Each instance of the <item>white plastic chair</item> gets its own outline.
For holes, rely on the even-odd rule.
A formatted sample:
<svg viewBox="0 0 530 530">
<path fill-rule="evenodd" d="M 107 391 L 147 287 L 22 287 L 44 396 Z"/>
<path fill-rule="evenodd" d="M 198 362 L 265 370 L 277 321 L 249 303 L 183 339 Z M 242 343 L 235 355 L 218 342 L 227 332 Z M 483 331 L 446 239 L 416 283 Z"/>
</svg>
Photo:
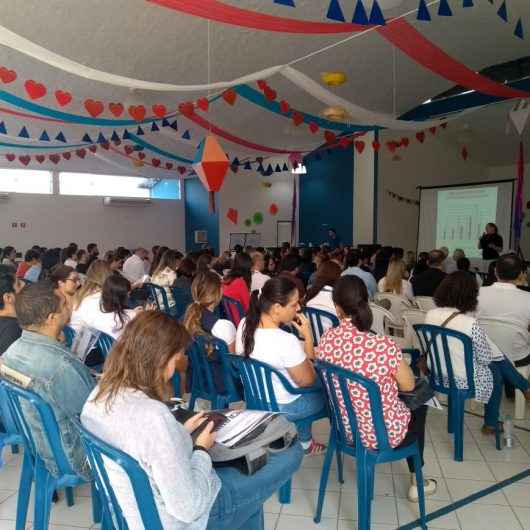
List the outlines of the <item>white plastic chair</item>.
<svg viewBox="0 0 530 530">
<path fill-rule="evenodd" d="M 371 329 L 375 332 L 381 335 L 390 336 L 402 348 L 404 341 L 403 336 L 403 325 L 395 320 L 391 312 L 370 301 L 369 305 L 373 316 L 373 321 Z"/>
<path fill-rule="evenodd" d="M 387 300 L 392 304 L 389 310 L 392 314 L 396 322 L 403 324 L 403 311 L 411 307 L 411 302 L 405 297 L 401 295 L 397 295 L 393 293 L 381 292 L 375 294 L 374 301 Z"/>
<path fill-rule="evenodd" d="M 485 331 L 488 336 L 502 352 L 511 360 L 515 344 L 528 344 L 528 331 L 514 323 L 492 318 L 479 318 L 478 321 Z M 516 390 L 514 418 L 519 419 L 524 419 L 526 411 L 526 401 L 522 392 Z M 516 367 L 517 371 L 524 377 L 528 379 L 530 372 L 530 366 Z"/>
<path fill-rule="evenodd" d="M 416 324 L 421 324 L 425 323 L 426 312 L 416 309 L 408 309 L 403 311 L 404 331 L 404 348 L 413 348 L 421 351 L 421 346 L 413 327 Z"/>
<path fill-rule="evenodd" d="M 417 296 L 413 298 L 416 305 L 417 305 L 420 310 L 424 311 L 428 311 L 437 307 L 432 297 L 422 296 Z"/>
</svg>

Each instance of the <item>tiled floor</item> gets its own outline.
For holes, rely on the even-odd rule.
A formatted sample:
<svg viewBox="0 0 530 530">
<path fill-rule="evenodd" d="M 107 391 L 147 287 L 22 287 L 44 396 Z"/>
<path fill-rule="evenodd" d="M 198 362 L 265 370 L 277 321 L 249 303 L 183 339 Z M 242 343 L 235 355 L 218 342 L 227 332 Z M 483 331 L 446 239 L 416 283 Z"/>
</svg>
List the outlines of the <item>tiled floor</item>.
<svg viewBox="0 0 530 530">
<path fill-rule="evenodd" d="M 452 459 L 452 443 L 446 431 L 446 413 L 429 409 L 424 475 L 438 478 L 438 492 L 427 500 L 427 513 L 432 512 L 529 468 L 530 464 L 530 432 L 515 430 L 514 448 L 497 452 L 492 437 L 485 437 L 480 433 L 481 419 L 466 415 L 464 462 L 458 463 Z M 293 480 L 292 504 L 282 506 L 274 497 L 265 504 L 266 530 L 356 530 L 356 495 L 355 464 L 349 457 L 345 461 L 345 485 L 340 485 L 337 480 L 335 467 L 331 473 L 321 523 L 315 526 L 312 519 L 314 511 L 323 457 L 305 458 L 301 468 Z M 516 483 L 430 522 L 428 528 L 455 530 L 530 530 L 530 476 L 524 480 Z M 407 501 L 408 480 L 406 464 L 400 462 L 392 465 L 386 464 L 378 466 L 375 483 L 375 498 L 372 507 L 372 530 L 393 530 L 418 518 L 417 505 Z M 5 466 L 0 471 L 0 530 L 12 530 L 14 526 L 16 495 L 20 466 L 20 458 L 7 452 Z M 53 507 L 51 530 L 94 528 L 91 522 L 90 491 L 85 487 L 78 491 L 75 507 L 68 508 L 63 500 Z M 328 429 L 326 422 L 322 421 L 314 427 L 315 436 L 321 441 L 327 441 Z M 514 423 L 530 429 L 530 419 Z M 526 415 L 530 418 L 530 407 Z"/>
</svg>

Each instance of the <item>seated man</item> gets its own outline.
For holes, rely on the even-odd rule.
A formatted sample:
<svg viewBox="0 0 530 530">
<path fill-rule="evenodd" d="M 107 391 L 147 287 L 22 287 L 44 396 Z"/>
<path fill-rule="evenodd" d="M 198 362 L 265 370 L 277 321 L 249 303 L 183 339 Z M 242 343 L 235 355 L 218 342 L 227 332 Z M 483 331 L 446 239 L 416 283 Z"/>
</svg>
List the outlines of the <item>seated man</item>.
<svg viewBox="0 0 530 530">
<path fill-rule="evenodd" d="M 3 357 L 4 362 L 1 370 L 4 376 L 11 376 L 19 385 L 23 380 L 28 389 L 34 391 L 50 404 L 55 413 L 66 455 L 74 471 L 87 478 L 90 476 L 88 465 L 80 439 L 71 420 L 79 415 L 86 400 L 95 384 L 88 368 L 79 361 L 57 340 L 64 326 L 70 319 L 70 311 L 65 299 L 55 292 L 53 285 L 48 282 L 39 282 L 24 288 L 16 297 L 15 308 L 19 323 L 23 329 L 22 336 L 9 347 Z M 32 428 L 37 448 L 49 471 L 53 473 L 57 472 L 55 461 L 39 427 L 40 421 L 36 416 L 33 409 L 28 416 L 28 422 Z"/>
<path fill-rule="evenodd" d="M 15 304 L 15 296 L 21 287 L 21 282 L 15 278 L 12 270 L 0 271 L 0 356 L 4 353 L 11 344 L 19 338 L 22 332 L 16 317 Z"/>
<path fill-rule="evenodd" d="M 517 366 L 525 366 L 530 364 L 530 338 L 527 332 L 530 325 L 530 293 L 516 287 L 524 282 L 523 264 L 519 257 L 514 254 L 505 254 L 499 258 L 496 264 L 496 271 L 497 281 L 490 286 L 479 288 L 477 318 L 490 318 L 511 323 L 519 327 L 523 331 L 514 336 L 512 352 L 502 352 Z"/>
<path fill-rule="evenodd" d="M 366 285 L 370 299 L 373 299 L 378 289 L 376 280 L 372 273 L 362 269 L 359 265 L 362 256 L 358 250 L 353 249 L 349 251 L 346 257 L 346 268 L 341 276 L 352 275 L 359 277 Z"/>
<path fill-rule="evenodd" d="M 446 275 L 443 271 L 443 263 L 445 259 L 445 254 L 440 250 L 435 249 L 429 253 L 428 262 L 428 267 L 425 271 L 413 276 L 411 280 L 414 296 L 420 296 L 433 297 L 435 291 Z"/>
</svg>

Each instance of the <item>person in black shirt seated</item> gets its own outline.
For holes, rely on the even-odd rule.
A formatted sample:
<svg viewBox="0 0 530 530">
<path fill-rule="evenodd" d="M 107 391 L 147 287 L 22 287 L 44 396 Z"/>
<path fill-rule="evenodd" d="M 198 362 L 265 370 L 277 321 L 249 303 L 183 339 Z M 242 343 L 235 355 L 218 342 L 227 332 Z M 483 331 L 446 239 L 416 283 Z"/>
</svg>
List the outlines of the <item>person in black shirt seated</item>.
<svg viewBox="0 0 530 530">
<path fill-rule="evenodd" d="M 22 283 L 15 278 L 15 273 L 9 267 L 3 266 L 0 270 L 0 356 L 4 353 L 10 345 L 20 337 L 22 331 L 17 321 L 15 309 L 15 299 L 16 293 L 20 291 L 22 287 Z"/>
<path fill-rule="evenodd" d="M 414 296 L 423 296 L 432 297 L 438 286 L 446 276 L 442 269 L 442 265 L 445 258 L 444 252 L 434 249 L 429 254 L 427 270 L 412 277 L 411 281 L 413 289 Z"/>
<path fill-rule="evenodd" d="M 485 260 L 497 259 L 502 251 L 503 245 L 503 238 L 499 235 L 497 226 L 493 223 L 488 223 L 485 228 L 485 231 L 481 237 L 478 244 L 478 248 L 482 250 L 482 258 Z"/>
</svg>

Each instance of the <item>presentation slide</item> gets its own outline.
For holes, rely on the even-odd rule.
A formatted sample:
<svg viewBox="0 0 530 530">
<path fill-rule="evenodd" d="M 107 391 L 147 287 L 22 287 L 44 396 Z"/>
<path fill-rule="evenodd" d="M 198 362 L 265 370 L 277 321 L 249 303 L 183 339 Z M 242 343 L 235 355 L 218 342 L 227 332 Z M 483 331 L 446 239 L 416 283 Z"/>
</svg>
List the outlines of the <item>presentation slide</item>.
<svg viewBox="0 0 530 530">
<path fill-rule="evenodd" d="M 477 242 L 483 233 L 485 225 L 489 222 L 496 222 L 498 191 L 497 187 L 470 188 L 460 188 L 449 190 L 438 190 L 437 200 L 436 248 L 444 247 L 451 249 L 459 248 L 464 250 L 467 257 L 480 257 L 481 253 L 477 246 Z"/>
</svg>

